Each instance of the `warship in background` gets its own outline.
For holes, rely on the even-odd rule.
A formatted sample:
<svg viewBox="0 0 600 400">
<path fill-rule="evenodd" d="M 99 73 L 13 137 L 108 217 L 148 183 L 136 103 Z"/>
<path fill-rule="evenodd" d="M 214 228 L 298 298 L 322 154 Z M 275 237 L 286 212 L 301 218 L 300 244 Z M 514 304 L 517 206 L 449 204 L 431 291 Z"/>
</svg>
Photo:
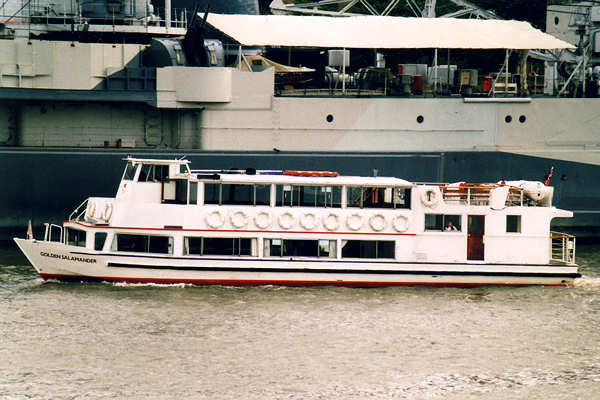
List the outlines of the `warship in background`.
<svg viewBox="0 0 600 400">
<path fill-rule="evenodd" d="M 373 52 L 366 62 L 361 51 L 333 49 L 242 47 L 231 38 L 205 24 L 188 2 L 140 0 L 6 0 L 0 6 L 0 168 L 3 172 L 0 226 L 9 235 L 33 219 L 34 227 L 78 204 L 91 191 L 106 196 L 117 186 L 121 160 L 129 154 L 155 158 L 184 156 L 200 168 L 329 169 L 354 175 L 376 174 L 442 182 L 502 180 L 517 176 L 538 181 L 554 166 L 555 206 L 574 210 L 574 218 L 556 227 L 594 236 L 600 229 L 600 138 L 600 101 L 598 95 L 600 40 L 595 28 L 600 24 L 600 7 L 591 2 L 568 6 L 548 6 L 546 31 L 577 46 L 575 51 L 563 50 L 545 54 L 529 53 L 543 61 L 540 73 L 515 74 L 514 61 L 484 71 L 459 65 L 416 62 L 405 55 L 399 62 L 391 53 Z M 211 1 L 211 13 L 258 14 L 257 0 Z M 271 5 L 272 12 L 320 14 L 314 3 L 310 10 L 276 0 Z M 461 12 L 488 18 L 496 16 L 465 1 L 452 1 L 462 6 Z M 341 8 L 320 13 L 342 15 L 358 1 L 346 2 Z M 431 16 L 436 2 L 428 0 L 422 16 Z M 205 11 L 208 1 L 201 1 L 195 10 Z M 301 61 L 306 67 L 291 67 Z"/>
</svg>

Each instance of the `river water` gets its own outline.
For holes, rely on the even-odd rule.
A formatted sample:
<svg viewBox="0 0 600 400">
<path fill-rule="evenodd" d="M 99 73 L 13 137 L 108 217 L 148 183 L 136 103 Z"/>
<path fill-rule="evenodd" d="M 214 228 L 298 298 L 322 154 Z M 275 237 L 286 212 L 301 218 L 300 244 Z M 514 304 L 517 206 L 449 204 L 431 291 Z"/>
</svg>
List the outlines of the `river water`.
<svg viewBox="0 0 600 400">
<path fill-rule="evenodd" d="M 465 399 L 598 399 L 600 391 L 600 246 L 578 246 L 578 260 L 583 276 L 572 288 L 540 287 L 423 288 L 417 287 L 375 289 L 258 287 L 254 288 L 205 287 L 43 282 L 13 246 L 0 250 L 0 399 Z"/>
</svg>

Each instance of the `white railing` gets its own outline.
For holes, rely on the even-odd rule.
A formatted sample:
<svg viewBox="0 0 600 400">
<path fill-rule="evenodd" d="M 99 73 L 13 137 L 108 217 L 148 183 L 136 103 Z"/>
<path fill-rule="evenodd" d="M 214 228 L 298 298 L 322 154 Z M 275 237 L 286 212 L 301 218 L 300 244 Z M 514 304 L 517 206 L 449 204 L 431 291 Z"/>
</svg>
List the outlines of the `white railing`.
<svg viewBox="0 0 600 400">
<path fill-rule="evenodd" d="M 86 214 L 87 208 L 87 206 L 89 198 L 88 198 L 81 203 L 69 216 L 69 221 L 78 221 L 82 220 L 82 217 Z"/>
<path fill-rule="evenodd" d="M 59 239 L 54 241 L 62 242 L 61 243 L 63 242 L 63 227 L 55 224 L 44 223 L 45 227 L 45 230 L 44 241 L 48 242 L 52 242 L 52 231 L 58 229 L 59 233 Z"/>
<path fill-rule="evenodd" d="M 550 233 L 551 249 L 550 259 L 553 261 L 569 264 L 575 264 L 575 236 L 569 234 L 551 231 Z"/>
</svg>

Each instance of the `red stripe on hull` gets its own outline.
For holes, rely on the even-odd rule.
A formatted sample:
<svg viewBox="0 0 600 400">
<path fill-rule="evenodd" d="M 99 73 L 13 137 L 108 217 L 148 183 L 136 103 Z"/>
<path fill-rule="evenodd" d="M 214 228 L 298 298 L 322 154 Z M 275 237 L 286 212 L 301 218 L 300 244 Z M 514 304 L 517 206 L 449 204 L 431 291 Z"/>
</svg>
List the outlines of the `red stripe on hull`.
<svg viewBox="0 0 600 400">
<path fill-rule="evenodd" d="M 208 286 L 213 285 L 243 287 L 263 286 L 268 285 L 295 287 L 326 286 L 332 286 L 356 288 L 368 288 L 402 286 L 420 286 L 453 287 L 496 286 L 530 286 L 533 284 L 519 283 L 459 283 L 448 282 L 444 283 L 438 282 L 399 282 L 355 281 L 314 281 L 292 280 L 233 280 L 221 279 L 217 280 L 207 279 L 178 279 L 156 278 L 108 277 L 109 276 L 98 277 L 52 274 L 39 274 L 45 280 L 57 280 L 67 282 L 76 282 L 89 281 L 102 282 L 102 281 L 144 284 L 152 283 L 157 284 L 189 284 L 201 286 Z M 574 286 L 571 284 L 541 284 L 545 286 Z"/>
</svg>

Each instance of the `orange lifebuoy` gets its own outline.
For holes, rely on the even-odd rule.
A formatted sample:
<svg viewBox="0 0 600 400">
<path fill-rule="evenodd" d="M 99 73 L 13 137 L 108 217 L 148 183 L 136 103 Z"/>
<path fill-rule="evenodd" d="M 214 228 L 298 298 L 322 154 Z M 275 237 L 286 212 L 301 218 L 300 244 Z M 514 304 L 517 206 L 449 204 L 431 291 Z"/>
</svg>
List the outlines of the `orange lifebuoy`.
<svg viewBox="0 0 600 400">
<path fill-rule="evenodd" d="M 284 170 L 284 175 L 294 176 L 311 177 L 336 177 L 340 175 L 336 172 L 328 171 L 308 171 L 288 170 Z"/>
</svg>

